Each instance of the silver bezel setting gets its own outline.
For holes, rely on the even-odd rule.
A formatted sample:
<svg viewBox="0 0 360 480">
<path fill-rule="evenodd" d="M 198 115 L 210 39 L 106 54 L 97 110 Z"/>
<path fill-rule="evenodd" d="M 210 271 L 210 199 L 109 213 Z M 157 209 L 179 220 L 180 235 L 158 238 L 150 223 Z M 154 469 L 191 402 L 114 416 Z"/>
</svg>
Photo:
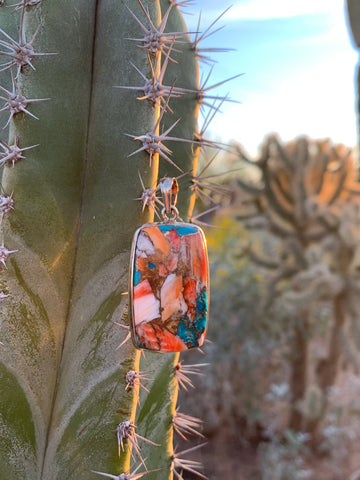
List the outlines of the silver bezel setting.
<svg viewBox="0 0 360 480">
<path fill-rule="evenodd" d="M 207 243 L 205 235 L 202 229 L 198 225 L 181 221 L 164 221 L 162 222 L 156 222 L 143 224 L 135 231 L 131 246 L 128 287 L 129 301 L 128 315 L 132 341 L 135 348 L 159 353 L 166 353 L 160 351 L 141 348 L 138 343 L 133 320 L 134 318 L 134 306 L 133 302 L 134 286 L 133 277 L 137 240 L 140 233 L 145 227 L 153 227 L 165 225 L 167 226 L 172 225 L 187 226 L 192 228 L 196 228 L 201 235 L 205 249 L 207 272 L 207 318 L 206 327 L 204 331 L 204 339 L 205 337 L 208 326 L 209 316 L 210 294 L 210 284 L 209 265 Z"/>
</svg>

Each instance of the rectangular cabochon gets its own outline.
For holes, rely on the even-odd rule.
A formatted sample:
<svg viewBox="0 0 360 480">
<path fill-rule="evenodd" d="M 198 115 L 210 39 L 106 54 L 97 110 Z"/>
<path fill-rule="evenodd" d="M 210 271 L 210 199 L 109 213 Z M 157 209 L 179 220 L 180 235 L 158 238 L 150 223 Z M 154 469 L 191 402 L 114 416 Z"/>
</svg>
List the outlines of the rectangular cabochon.
<svg viewBox="0 0 360 480">
<path fill-rule="evenodd" d="M 203 345 L 207 325 L 208 311 L 208 265 L 206 241 L 201 229 L 195 225 L 183 223 L 164 224 L 145 225 L 138 230 L 134 240 L 132 274 L 130 281 L 132 324 L 133 341 L 136 347 L 144 349 L 162 352 L 176 352 Z"/>
</svg>

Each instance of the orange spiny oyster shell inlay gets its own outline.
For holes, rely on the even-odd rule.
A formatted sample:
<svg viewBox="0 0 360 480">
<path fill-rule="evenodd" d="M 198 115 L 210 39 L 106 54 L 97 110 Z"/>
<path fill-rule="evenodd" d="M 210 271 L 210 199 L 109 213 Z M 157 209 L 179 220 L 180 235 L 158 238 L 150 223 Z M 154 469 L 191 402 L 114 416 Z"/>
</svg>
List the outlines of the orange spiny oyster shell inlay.
<svg viewBox="0 0 360 480">
<path fill-rule="evenodd" d="M 137 348 L 163 352 L 174 352 L 201 346 L 204 341 L 208 316 L 208 292 L 209 288 L 207 251 L 205 238 L 201 229 L 193 224 L 174 222 L 145 225 L 136 232 L 134 240 L 130 286 L 131 321 L 133 342 Z"/>
</svg>

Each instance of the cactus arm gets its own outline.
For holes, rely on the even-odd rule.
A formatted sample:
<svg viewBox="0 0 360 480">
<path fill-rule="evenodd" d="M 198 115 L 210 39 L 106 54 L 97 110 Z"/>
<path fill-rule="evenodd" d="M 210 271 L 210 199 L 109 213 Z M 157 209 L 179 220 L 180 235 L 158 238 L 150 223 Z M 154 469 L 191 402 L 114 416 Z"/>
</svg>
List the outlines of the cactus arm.
<svg viewBox="0 0 360 480">
<path fill-rule="evenodd" d="M 273 183 L 269 169 L 266 162 L 261 168 L 262 172 L 262 177 L 267 198 L 271 207 L 275 214 L 279 216 L 282 220 L 291 225 L 295 224 L 294 223 L 293 212 L 280 203 L 279 199 L 276 195 L 274 191 Z"/>
<path fill-rule="evenodd" d="M 291 189 L 294 193 L 294 201 L 295 205 L 294 212 L 296 218 L 296 222 L 302 227 L 307 221 L 307 217 L 306 206 L 305 207 L 307 193 L 305 183 L 305 172 L 309 160 L 308 147 L 308 142 L 306 138 L 300 137 L 296 145 L 295 159 L 297 166 L 294 172 L 293 182 L 291 182 Z"/>
<path fill-rule="evenodd" d="M 274 259 L 263 254 L 260 254 L 257 252 L 252 248 L 250 248 L 249 251 L 249 256 L 251 260 L 252 261 L 257 265 L 264 268 L 271 270 L 277 270 L 279 269 L 281 265 L 279 260 L 275 259 Z"/>
<path fill-rule="evenodd" d="M 292 255 L 295 261 L 295 264 L 304 269 L 308 266 L 308 262 L 306 258 L 305 253 L 303 249 L 303 245 L 298 238 L 293 237 L 289 237 L 286 242 L 286 248 Z"/>
<path fill-rule="evenodd" d="M 260 187 L 256 185 L 248 183 L 248 181 L 244 181 L 243 179 L 237 178 L 236 181 L 240 188 L 244 190 L 244 191 L 253 195 L 260 195 L 263 191 L 264 190 Z"/>
<path fill-rule="evenodd" d="M 343 192 L 347 178 L 347 176 L 346 165 L 342 164 L 341 170 L 338 172 L 337 179 L 337 183 L 335 187 L 334 191 L 327 203 L 328 203 L 329 206 L 333 205 L 338 199 Z"/>
<path fill-rule="evenodd" d="M 274 185 L 275 185 L 277 190 L 282 197 L 282 202 L 286 202 L 288 205 L 293 206 L 294 201 L 293 196 L 291 191 L 286 188 L 286 178 L 285 182 L 281 181 L 284 180 L 280 177 L 280 173 L 273 179 Z"/>
<path fill-rule="evenodd" d="M 316 179 L 314 179 L 314 191 L 316 195 L 319 195 L 321 192 L 324 184 L 325 176 L 328 164 L 328 159 L 327 154 L 323 151 L 323 147 L 319 144 L 319 150 L 318 155 L 316 158 L 317 160 L 315 164 L 316 166 L 316 171 L 314 167 L 314 169 L 316 172 Z"/>
<path fill-rule="evenodd" d="M 277 136 L 272 136 L 271 138 L 271 142 L 275 145 L 279 158 L 283 163 L 287 170 L 292 171 L 294 170 L 294 165 L 291 156 L 289 156 L 281 144 Z"/>
</svg>

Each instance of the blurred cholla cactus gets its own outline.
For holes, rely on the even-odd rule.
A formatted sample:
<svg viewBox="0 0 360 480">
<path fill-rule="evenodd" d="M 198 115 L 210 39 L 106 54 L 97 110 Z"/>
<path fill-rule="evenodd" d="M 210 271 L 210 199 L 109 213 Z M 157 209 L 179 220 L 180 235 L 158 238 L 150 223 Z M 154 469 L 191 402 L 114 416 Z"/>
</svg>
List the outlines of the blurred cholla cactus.
<svg viewBox="0 0 360 480">
<path fill-rule="evenodd" d="M 261 305 L 262 314 L 268 310 L 277 297 L 281 302 L 283 310 L 292 328 L 292 354 L 290 382 L 292 401 L 289 423 L 291 429 L 311 432 L 314 436 L 327 408 L 327 391 L 335 382 L 341 359 L 345 355 L 358 365 L 359 361 L 357 340 L 359 328 L 357 320 L 358 294 L 360 287 L 360 185 L 357 179 L 357 171 L 350 150 L 341 145 L 334 146 L 328 141 L 311 141 L 303 137 L 283 146 L 275 136 L 270 136 L 263 143 L 260 158 L 256 161 L 250 160 L 242 150 L 238 149 L 241 159 L 256 168 L 260 177 L 260 182 L 237 180 L 243 196 L 239 217 L 250 230 L 263 230 L 277 239 L 275 252 L 263 241 L 260 249 L 253 245 L 248 248 L 250 257 L 255 264 L 268 270 L 266 294 Z M 323 356 L 310 365 L 310 341 L 314 335 L 315 321 L 321 307 L 326 310 L 329 322 Z M 305 405 L 315 387 L 321 393 L 317 413 Z"/>
</svg>

